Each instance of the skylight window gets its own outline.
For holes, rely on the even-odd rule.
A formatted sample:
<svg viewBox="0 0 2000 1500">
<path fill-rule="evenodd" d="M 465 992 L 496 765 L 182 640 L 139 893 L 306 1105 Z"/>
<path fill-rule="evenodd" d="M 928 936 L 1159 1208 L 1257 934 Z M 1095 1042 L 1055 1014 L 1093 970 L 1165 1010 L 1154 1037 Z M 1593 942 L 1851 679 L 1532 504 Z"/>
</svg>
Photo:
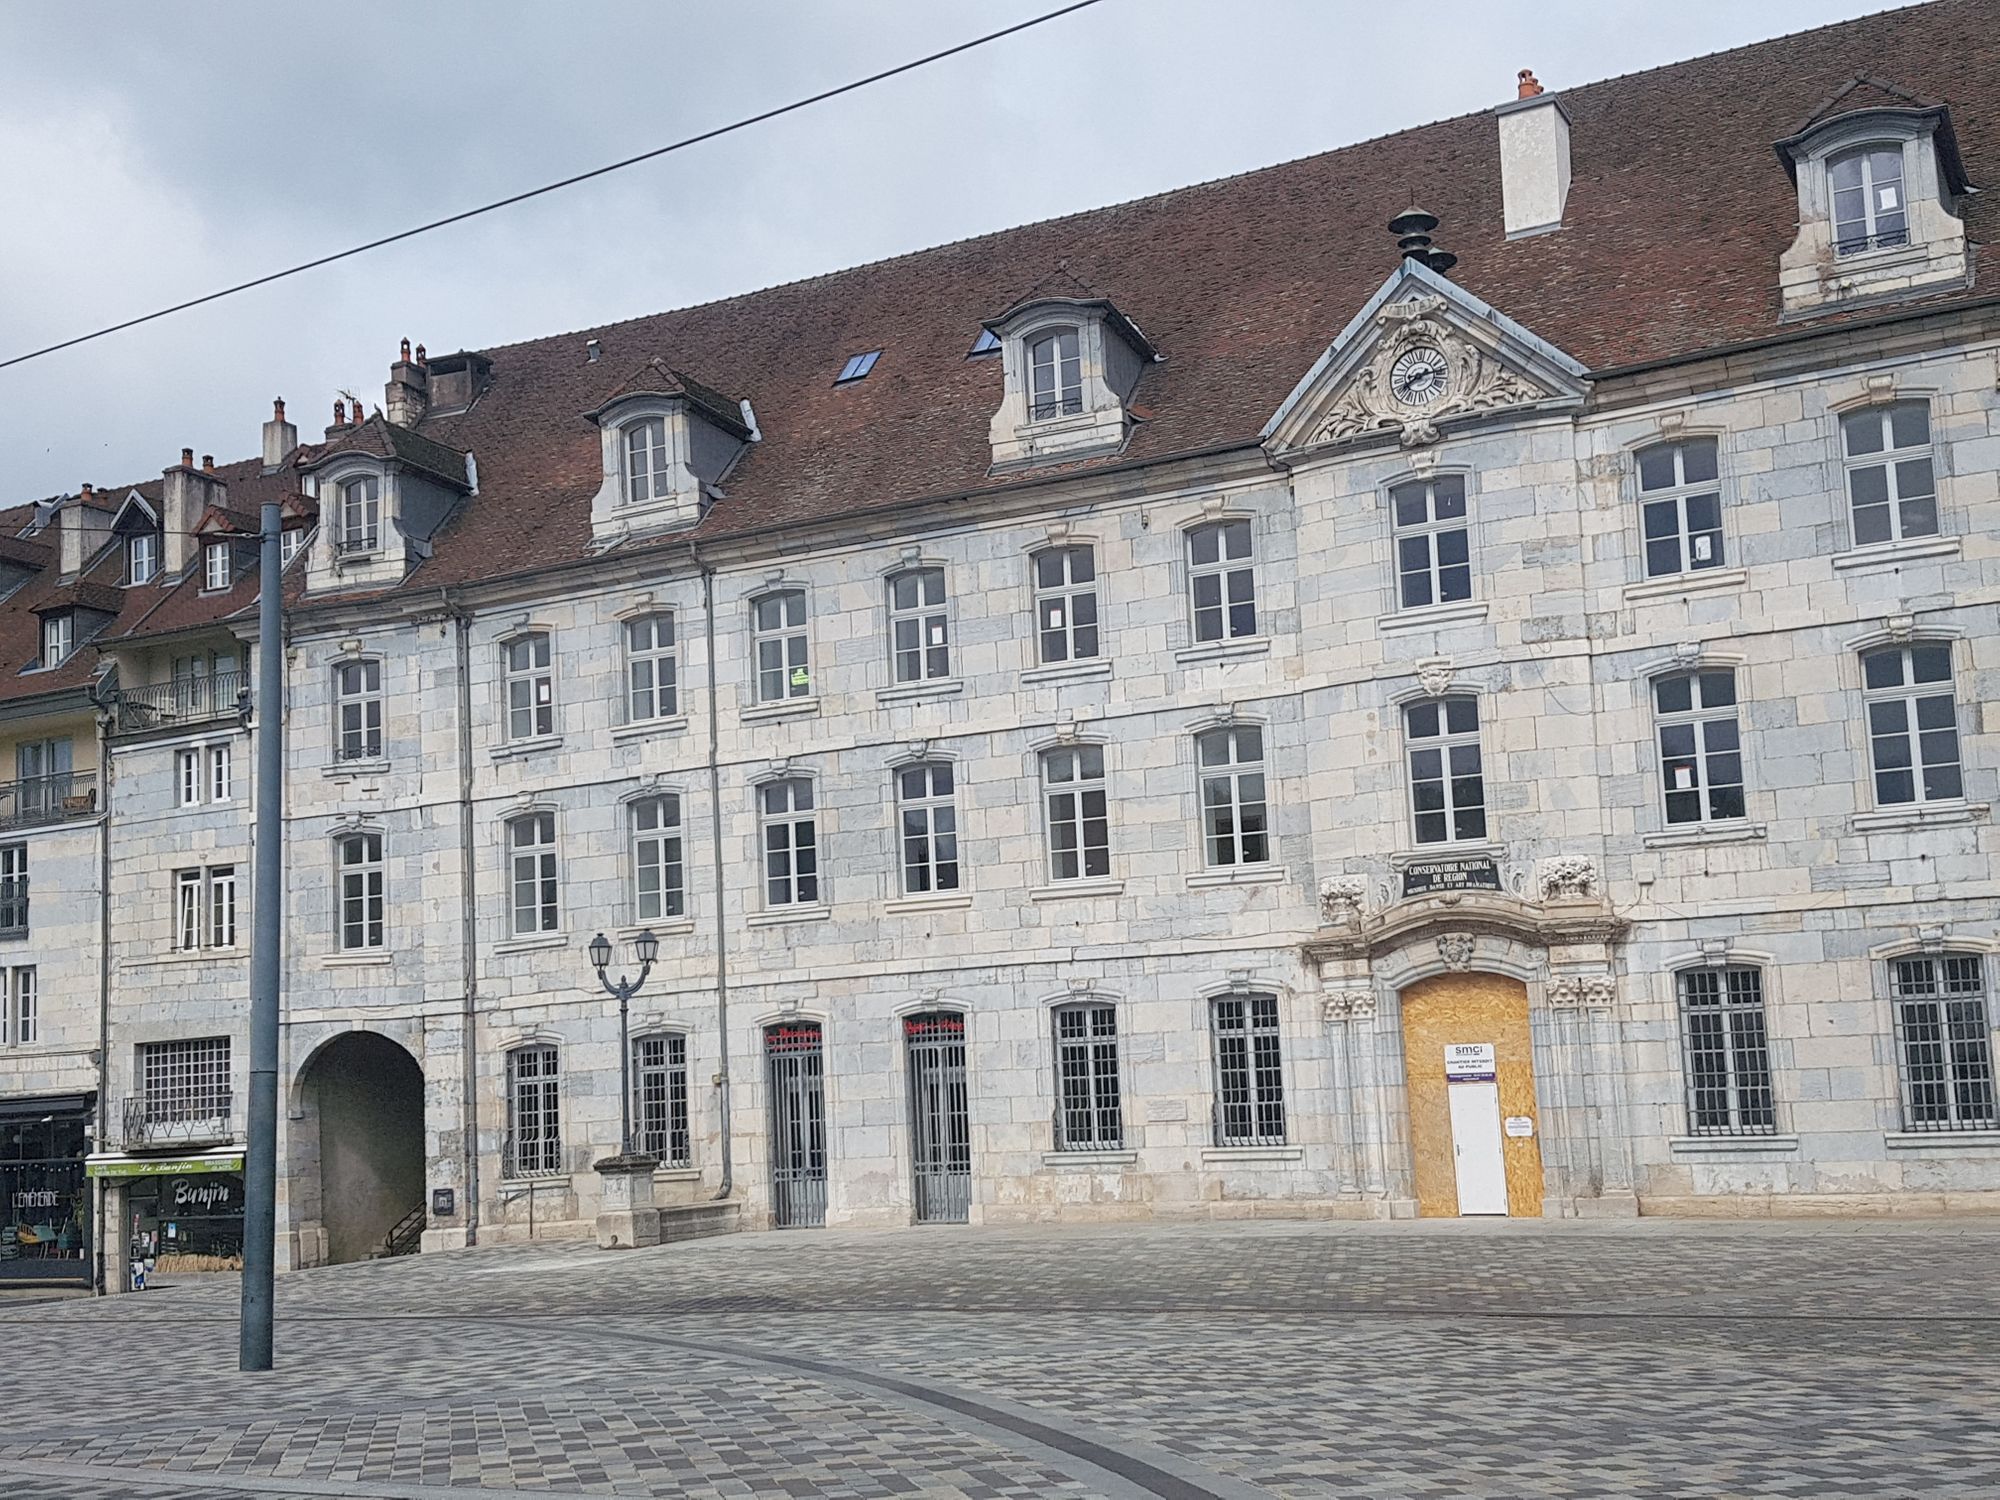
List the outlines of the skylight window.
<svg viewBox="0 0 2000 1500">
<path fill-rule="evenodd" d="M 1001 348 L 1001 340 L 989 329 L 983 329 L 968 354 L 968 358 L 996 352 Z"/>
<path fill-rule="evenodd" d="M 875 350 L 853 356 L 849 358 L 836 380 L 836 384 L 847 383 L 861 380 L 868 375 L 879 358 L 882 350 Z"/>
</svg>

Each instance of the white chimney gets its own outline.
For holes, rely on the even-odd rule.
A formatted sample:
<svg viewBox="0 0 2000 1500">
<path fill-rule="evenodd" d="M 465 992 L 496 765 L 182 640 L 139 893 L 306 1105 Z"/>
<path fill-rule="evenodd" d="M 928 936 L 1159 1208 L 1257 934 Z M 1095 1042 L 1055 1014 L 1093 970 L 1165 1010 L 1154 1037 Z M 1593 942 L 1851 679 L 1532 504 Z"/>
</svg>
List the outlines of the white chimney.
<svg viewBox="0 0 2000 1500">
<path fill-rule="evenodd" d="M 284 398 L 276 398 L 273 403 L 274 415 L 262 427 L 262 452 L 263 466 L 266 471 L 273 471 L 280 467 L 298 446 L 298 428 L 286 419 Z"/>
<path fill-rule="evenodd" d="M 1511 238 L 1560 228 L 1570 181 L 1569 119 L 1557 97 L 1545 93 L 1529 69 L 1518 73 L 1518 99 L 1497 109 L 1505 233 Z"/>
</svg>

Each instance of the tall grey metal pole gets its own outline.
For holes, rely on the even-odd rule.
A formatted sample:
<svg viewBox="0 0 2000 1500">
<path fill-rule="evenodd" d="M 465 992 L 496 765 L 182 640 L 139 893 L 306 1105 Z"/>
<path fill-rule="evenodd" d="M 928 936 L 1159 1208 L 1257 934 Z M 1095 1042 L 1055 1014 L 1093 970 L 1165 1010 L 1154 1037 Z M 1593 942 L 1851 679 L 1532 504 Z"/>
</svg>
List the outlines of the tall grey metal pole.
<svg viewBox="0 0 2000 1500">
<path fill-rule="evenodd" d="M 250 1044 L 250 1090 L 245 1160 L 245 1205 L 239 1363 L 240 1371 L 270 1370 L 273 1363 L 273 1295 L 282 874 L 283 732 L 283 655 L 281 593 L 281 511 L 278 503 L 264 503 L 261 512 L 259 577 L 258 674 L 254 706 L 257 740 Z"/>
<path fill-rule="evenodd" d="M 622 975 L 618 986 L 621 1062 L 621 1130 L 619 1151 L 621 1155 L 630 1155 L 632 1148 L 630 1113 L 631 1095 L 629 1017 L 629 1001 L 633 987 L 625 985 Z"/>
</svg>

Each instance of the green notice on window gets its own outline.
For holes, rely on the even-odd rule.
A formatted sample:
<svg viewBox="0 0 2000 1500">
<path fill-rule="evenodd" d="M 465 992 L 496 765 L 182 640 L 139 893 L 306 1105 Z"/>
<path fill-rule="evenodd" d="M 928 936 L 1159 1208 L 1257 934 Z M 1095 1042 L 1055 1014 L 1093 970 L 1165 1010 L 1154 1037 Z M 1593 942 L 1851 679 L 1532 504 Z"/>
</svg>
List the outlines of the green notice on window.
<svg viewBox="0 0 2000 1500">
<path fill-rule="evenodd" d="M 244 1168 L 244 1158 L 240 1155 L 221 1157 L 143 1159 L 88 1162 L 85 1175 L 92 1177 L 117 1178 L 186 1175 L 223 1172 L 241 1172 Z"/>
</svg>

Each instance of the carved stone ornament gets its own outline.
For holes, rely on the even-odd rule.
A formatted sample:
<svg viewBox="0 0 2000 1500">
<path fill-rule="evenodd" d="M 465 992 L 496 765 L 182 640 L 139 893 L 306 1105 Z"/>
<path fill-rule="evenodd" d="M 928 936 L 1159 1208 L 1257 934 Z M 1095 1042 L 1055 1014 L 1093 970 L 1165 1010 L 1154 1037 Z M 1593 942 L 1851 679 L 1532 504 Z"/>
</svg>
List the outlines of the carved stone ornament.
<svg viewBox="0 0 2000 1500">
<path fill-rule="evenodd" d="M 1579 856 L 1563 856 L 1548 861 L 1540 871 L 1540 894 L 1542 901 L 1573 899 L 1590 899 L 1595 895 L 1597 880 L 1596 867 L 1590 859 Z"/>
<path fill-rule="evenodd" d="M 1433 657 L 1420 660 L 1416 665 L 1417 681 L 1423 692 L 1432 697 L 1442 696 L 1450 690 L 1454 675 L 1454 663 L 1450 657 Z"/>
<path fill-rule="evenodd" d="M 1376 1016 L 1376 997 L 1372 987 L 1352 987 L 1331 991 L 1324 997 L 1323 1018 L 1329 1022 L 1366 1021 Z"/>
<path fill-rule="evenodd" d="M 1563 1009 L 1595 1009 L 1612 1007 L 1616 998 L 1615 978 L 1608 974 L 1559 974 L 1550 976 L 1544 989 L 1548 1002 L 1552 1007 Z"/>
<path fill-rule="evenodd" d="M 1311 442 L 1337 441 L 1384 429 L 1399 429 L 1404 446 L 1420 446 L 1437 441 L 1439 419 L 1539 401 L 1549 394 L 1494 358 L 1440 317 L 1446 302 L 1440 295 L 1426 294 L 1388 303 L 1376 316 L 1382 336 L 1372 356 L 1352 374 L 1347 384 L 1312 434 Z"/>
<path fill-rule="evenodd" d="M 1322 921 L 1331 925 L 1357 921 L 1366 909 L 1369 882 L 1362 876 L 1331 876 L 1322 880 L 1319 893 Z"/>
<path fill-rule="evenodd" d="M 1476 950 L 1476 938 L 1470 934 L 1462 933 L 1449 933 L 1438 937 L 1437 948 L 1441 960 L 1450 971 L 1461 972 L 1469 968 Z"/>
</svg>

